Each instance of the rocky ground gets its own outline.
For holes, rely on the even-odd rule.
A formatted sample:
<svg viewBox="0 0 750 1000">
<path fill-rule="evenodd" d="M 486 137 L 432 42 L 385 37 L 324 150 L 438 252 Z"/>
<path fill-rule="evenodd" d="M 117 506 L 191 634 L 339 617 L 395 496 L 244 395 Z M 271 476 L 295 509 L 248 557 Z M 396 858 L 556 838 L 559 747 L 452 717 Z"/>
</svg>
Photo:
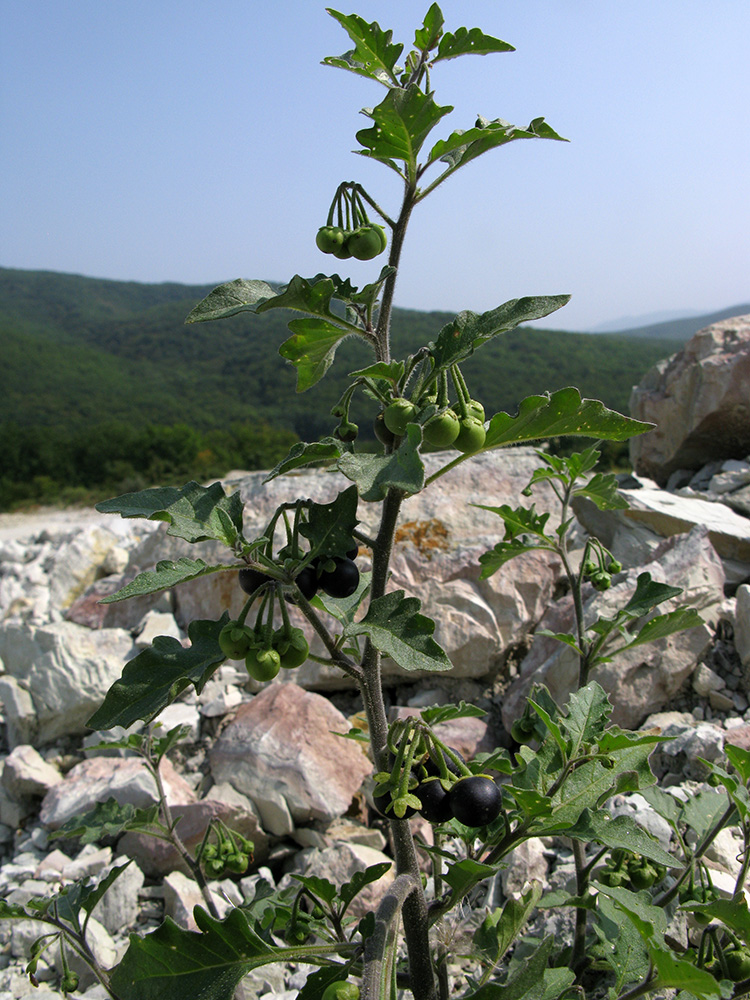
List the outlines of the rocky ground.
<svg viewBox="0 0 750 1000">
<path fill-rule="evenodd" d="M 185 643 L 189 621 L 238 612 L 242 599 L 233 573 L 215 574 L 160 595 L 104 606 L 98 602 L 159 560 L 200 555 L 208 561 L 227 557 L 208 542 L 196 549 L 166 534 L 163 525 L 79 511 L 42 511 L 0 516 L 0 893 L 9 902 L 25 902 L 54 886 L 133 861 L 93 913 L 88 936 L 103 966 L 113 965 L 126 948 L 129 932 L 146 933 L 167 915 L 189 927 L 197 894 L 174 852 L 134 834 L 88 844 L 51 837 L 62 824 L 108 798 L 142 807 L 154 801 L 154 782 L 136 756 L 93 748 L 102 739 L 119 733 L 90 733 L 85 724 L 129 659 L 162 635 Z M 390 858 L 386 826 L 367 804 L 371 766 L 359 744 L 331 735 L 361 723 L 359 696 L 346 679 L 312 661 L 269 686 L 250 681 L 240 661 L 224 663 L 199 695 L 190 688 L 157 720 L 166 729 L 183 724 L 187 733 L 163 767 L 162 779 L 185 844 L 196 847 L 211 817 L 218 817 L 256 842 L 255 859 L 247 874 L 213 883 L 216 904 L 222 909 L 251 895 L 261 878 L 277 885 L 297 870 L 344 881 L 356 870 Z M 651 759 L 661 786 L 680 797 L 705 787 L 700 759 L 719 760 L 728 741 L 750 750 L 750 459 L 717 457 L 715 451 L 688 468 L 675 468 L 663 486 L 642 477 L 622 483 L 631 511 L 601 512 L 584 503 L 576 505 L 578 552 L 588 532 L 599 536 L 625 567 L 605 594 L 586 591 L 586 615 L 606 614 L 629 597 L 640 572 L 682 588 L 681 601 L 699 611 L 705 625 L 627 653 L 596 673 L 615 706 L 614 721 L 629 728 L 658 726 L 671 739 Z M 573 620 L 559 565 L 547 552 L 514 559 L 511 570 L 480 581 L 477 560 L 498 538 L 499 519 L 470 503 L 515 504 L 538 461 L 531 448 L 479 456 L 406 503 L 393 560 L 392 586 L 420 598 L 454 667 L 450 674 L 409 675 L 391 666 L 385 675 L 390 714 L 464 699 L 484 707 L 487 716 L 450 724 L 443 737 L 467 756 L 498 745 L 512 746 L 508 734 L 533 682 L 544 681 L 561 704 L 572 691 L 574 667 L 568 648 L 534 632 L 539 628 L 565 632 Z M 526 844 L 449 928 L 452 954 L 463 954 L 473 925 L 534 875 L 549 888 L 566 887 L 574 873 L 569 845 L 554 837 Z M 23 971 L 40 928 L 31 922 L 0 922 L 0 999 L 17 1000 L 59 996 L 60 955 L 52 948 L 39 963 L 36 990 Z M 277 504 L 295 494 L 328 503 L 348 481 L 319 470 L 281 478 L 264 487 L 262 473 L 229 475 L 225 486 L 242 494 L 248 536 L 259 530 Z M 246 997 L 292 1000 L 309 970 L 269 967 L 247 978 Z M 732 829 L 719 837 L 709 856 L 715 883 L 727 892 L 733 887 L 741 845 Z M 611 813 L 628 812 L 667 847 L 670 829 L 641 796 L 629 793 L 607 803 Z M 566 916 L 540 910 L 538 930 L 567 934 Z M 97 1000 L 106 996 L 83 967 L 79 996 Z M 372 530 L 373 505 L 363 504 L 359 512 L 365 532 Z M 537 510 L 556 513 L 552 495 L 536 496 Z M 689 932 L 685 921 L 669 930 L 680 940 Z M 373 886 L 365 905 L 372 906 L 384 884 Z M 684 429 L 702 425 L 683 416 Z M 460 983 L 461 960 L 451 969 Z"/>
</svg>

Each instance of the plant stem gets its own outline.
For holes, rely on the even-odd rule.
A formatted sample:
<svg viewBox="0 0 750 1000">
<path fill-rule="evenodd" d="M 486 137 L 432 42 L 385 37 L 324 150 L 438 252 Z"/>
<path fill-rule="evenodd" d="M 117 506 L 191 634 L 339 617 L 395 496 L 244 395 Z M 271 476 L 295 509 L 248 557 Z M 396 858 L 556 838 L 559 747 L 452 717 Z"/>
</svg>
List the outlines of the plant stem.
<svg viewBox="0 0 750 1000">
<path fill-rule="evenodd" d="M 409 959 L 409 973 L 412 992 L 415 1000 L 436 1000 L 435 982 L 429 943 L 427 905 L 422 888 L 417 856 L 408 821 L 391 818 L 390 823 L 393 840 L 397 876 L 409 876 L 414 886 L 404 901 L 404 932 Z M 384 771 L 387 766 L 387 735 L 388 727 L 382 688 L 380 653 L 368 639 L 365 645 L 360 686 L 368 722 L 371 748 L 376 768 Z M 382 506 L 380 527 L 373 550 L 373 567 L 371 587 L 371 602 L 384 595 L 397 521 L 403 497 L 400 491 L 389 489 Z"/>
<path fill-rule="evenodd" d="M 158 762 L 147 759 L 153 774 L 157 787 L 160 808 L 166 824 L 169 829 L 171 842 L 192 874 L 200 890 L 210 914 L 216 919 L 221 919 L 209 889 L 199 861 L 193 859 L 176 831 L 177 822 L 173 818 L 167 799 Z"/>
<path fill-rule="evenodd" d="M 390 362 L 390 324 L 397 271 L 391 274 L 384 283 L 380 310 L 376 332 L 377 343 L 375 348 L 378 361 Z M 393 230 L 388 264 L 397 269 L 399 262 L 406 230 L 411 213 L 416 202 L 416 191 L 414 185 L 407 185 L 405 191 L 400 213 Z"/>
<path fill-rule="evenodd" d="M 582 969 L 585 960 L 586 944 L 586 933 L 588 912 L 585 907 L 579 906 L 576 910 L 576 915 L 573 950 L 571 958 L 571 967 L 578 975 Z M 572 845 L 576 870 L 576 893 L 580 898 L 585 894 L 588 883 L 584 848 L 580 840 L 572 839 Z"/>
</svg>

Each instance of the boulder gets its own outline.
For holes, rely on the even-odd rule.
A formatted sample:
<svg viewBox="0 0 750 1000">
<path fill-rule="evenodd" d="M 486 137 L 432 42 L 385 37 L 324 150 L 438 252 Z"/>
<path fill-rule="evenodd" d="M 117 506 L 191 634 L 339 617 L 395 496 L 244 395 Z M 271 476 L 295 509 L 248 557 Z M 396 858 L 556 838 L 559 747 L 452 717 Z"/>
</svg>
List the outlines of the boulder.
<svg viewBox="0 0 750 1000">
<path fill-rule="evenodd" d="M 0 625 L 0 656 L 7 675 L 16 679 L 27 692 L 33 704 L 36 720 L 35 742 L 40 745 L 50 742 L 61 736 L 86 732 L 86 721 L 100 705 L 108 689 L 121 675 L 124 663 L 133 653 L 132 640 L 128 632 L 120 629 L 91 630 L 71 622 L 54 622 L 44 626 L 38 626 L 23 622 L 8 621 Z M 18 710 L 21 714 L 18 718 L 9 714 L 10 730 L 18 733 L 31 729 L 23 699 L 19 698 L 18 704 L 10 703 L 8 713 Z"/>
<path fill-rule="evenodd" d="M 712 630 L 704 624 L 646 645 L 627 650 L 595 669 L 591 677 L 603 687 L 614 706 L 612 721 L 625 728 L 636 728 L 645 717 L 663 707 L 680 689 L 683 683 L 693 671 L 712 638 Z M 697 528 L 688 534 L 667 539 L 654 553 L 653 561 L 618 577 L 609 591 L 599 594 L 587 585 L 584 594 L 584 620 L 591 625 L 599 616 L 611 617 L 633 594 L 639 572 L 648 571 L 654 580 L 683 588 L 683 592 L 677 600 L 660 605 L 657 614 L 685 604 L 703 612 L 704 620 L 715 613 L 723 598 L 724 575 L 720 559 L 712 546 L 706 528 Z M 535 635 L 530 651 L 520 665 L 519 677 L 508 687 L 502 709 L 503 724 L 509 732 L 513 722 L 523 711 L 532 683 L 544 683 L 558 704 L 563 706 L 578 683 L 578 657 L 575 650 L 549 636 Z M 539 626 L 554 633 L 575 632 L 572 596 L 568 595 L 550 606 Z"/>
<path fill-rule="evenodd" d="M 336 735 L 348 732 L 350 727 L 345 717 L 322 696 L 305 691 L 295 684 L 272 684 L 238 710 L 235 717 L 222 733 L 210 754 L 212 776 L 217 783 L 227 782 L 250 799 L 259 813 L 264 829 L 277 836 L 290 835 L 295 826 L 317 820 L 327 821 L 344 814 L 372 766 L 359 744 Z"/>
<path fill-rule="evenodd" d="M 40 821 L 49 829 L 57 829 L 71 818 L 82 815 L 113 796 L 120 805 L 129 804 L 139 808 L 147 808 L 157 802 L 157 791 L 154 779 L 141 758 L 94 757 L 79 763 L 70 770 L 63 781 L 49 791 L 42 802 Z M 171 806 L 195 802 L 195 794 L 188 784 L 177 773 L 169 760 L 163 757 L 160 767 L 167 802 Z"/>
<path fill-rule="evenodd" d="M 435 639 L 443 646 L 453 664 L 452 676 L 482 677 L 498 665 L 507 646 L 520 640 L 538 619 L 554 590 L 560 563 L 548 553 L 534 553 L 515 559 L 512 573 L 501 573 L 480 582 L 478 557 L 494 544 L 505 530 L 499 517 L 472 504 L 515 504 L 540 461 L 531 447 L 486 453 L 476 457 L 437 480 L 426 493 L 405 499 L 395 545 L 389 589 L 400 589 L 422 601 L 422 612 L 436 620 Z M 264 485 L 265 473 L 251 473 L 238 481 L 245 507 L 245 533 L 249 537 L 261 532 L 277 505 L 300 495 L 321 503 L 328 503 L 351 483 L 339 473 L 302 469 L 292 477 L 280 477 Z M 195 618 L 218 618 L 225 609 L 235 618 L 240 612 L 246 597 L 237 585 L 236 572 L 216 573 L 175 588 L 175 615 L 182 628 Z M 132 556 L 128 572 L 152 567 L 158 560 L 200 556 L 208 562 L 233 562 L 230 552 L 214 542 L 191 546 L 163 533 L 148 537 Z M 351 681 L 338 670 L 309 661 L 295 672 L 295 682 L 308 689 L 331 689 L 351 686 Z M 358 513 L 364 533 L 376 533 L 379 506 L 361 501 Z M 536 498 L 537 510 L 551 512 L 551 523 L 556 523 L 558 504 L 551 491 L 542 489 Z M 324 653 L 320 641 L 292 609 L 293 624 L 305 628 L 313 653 Z M 435 454 L 424 456 L 428 476 L 446 462 Z M 384 677 L 408 676 L 391 660 L 383 663 Z M 365 547 L 359 564 L 367 566 Z"/>
<path fill-rule="evenodd" d="M 672 472 L 679 469 L 697 469 L 709 460 L 726 459 L 742 459 L 750 453 L 750 399 L 748 395 L 750 380 L 750 315 L 720 321 L 698 332 L 678 353 L 655 365 L 632 392 L 630 406 L 632 417 L 658 425 L 650 433 L 633 438 L 630 444 L 631 460 L 636 471 L 653 479 L 661 486 L 665 485 Z"/>
</svg>

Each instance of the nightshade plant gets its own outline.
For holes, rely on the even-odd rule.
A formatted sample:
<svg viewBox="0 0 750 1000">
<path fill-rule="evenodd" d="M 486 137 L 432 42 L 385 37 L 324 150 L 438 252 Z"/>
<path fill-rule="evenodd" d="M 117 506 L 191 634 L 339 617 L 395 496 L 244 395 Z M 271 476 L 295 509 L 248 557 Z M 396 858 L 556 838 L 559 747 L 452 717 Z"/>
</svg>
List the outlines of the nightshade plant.
<svg viewBox="0 0 750 1000">
<path fill-rule="evenodd" d="M 750 917 L 742 891 L 750 854 L 750 753 L 729 747 L 727 766 L 707 765 L 713 785 L 685 803 L 656 788 L 648 758 L 660 736 L 610 725 L 611 704 L 595 679 L 597 665 L 620 650 L 699 623 L 696 613 L 680 608 L 656 616 L 653 611 L 680 592 L 642 573 L 632 597 L 613 617 L 586 625 L 581 594 L 586 579 L 602 590 L 622 567 L 592 538 L 577 570 L 569 552 L 572 499 L 582 495 L 604 509 L 624 506 L 613 476 L 596 472 L 596 445 L 563 459 L 539 451 L 540 466 L 523 494 L 551 486 L 560 501 L 559 528 L 533 506 L 488 506 L 504 523 L 504 538 L 479 561 L 486 577 L 525 551 L 542 548 L 559 556 L 575 601 L 576 631 L 557 636 L 580 656 L 579 686 L 560 707 L 543 687 L 534 688 L 513 732 L 517 752 L 500 749 L 467 762 L 437 737 L 435 724 L 482 711 L 466 704 L 424 709 L 418 718 L 387 725 L 381 679 L 381 658 L 390 656 L 404 671 L 445 671 L 451 666 L 416 598 L 386 588 L 401 503 L 482 451 L 563 435 L 620 441 L 650 428 L 570 389 L 525 398 L 516 415 L 493 413 L 472 397 L 460 365 L 492 338 L 564 306 L 567 295 L 513 299 L 482 315 L 463 311 L 431 341 L 406 358 L 392 358 L 389 331 L 396 278 L 411 214 L 436 188 L 474 159 L 513 140 L 561 138 L 541 117 L 524 128 L 481 116 L 469 128 L 429 138 L 452 108 L 435 103 L 431 77 L 447 59 L 512 51 L 510 45 L 475 28 L 445 31 L 439 6 L 431 5 L 407 52 L 376 24 L 330 10 L 351 38 L 353 49 L 324 63 L 364 76 L 385 90 L 380 103 L 364 112 L 372 123 L 358 132 L 359 153 L 396 172 L 403 185 L 402 205 L 392 215 L 355 181 L 340 185 L 318 233 L 309 235 L 323 252 L 341 259 L 389 254 L 386 265 L 361 289 L 339 275 L 295 276 L 281 289 L 256 280 L 236 280 L 215 288 L 188 316 L 191 323 L 280 308 L 297 312 L 280 352 L 296 368 L 298 391 L 307 391 L 325 375 L 343 338 L 354 334 L 372 347 L 372 363 L 356 371 L 332 414 L 336 424 L 330 438 L 297 444 L 269 475 L 269 480 L 316 462 L 337 468 L 352 484 L 327 505 L 293 497 L 277 509 L 260 538 L 244 536 L 242 501 L 218 484 L 144 490 L 100 504 L 98 510 L 166 522 L 166 533 L 192 543 L 213 540 L 229 548 L 233 562 L 210 565 L 200 558 L 160 562 L 106 601 L 150 594 L 217 572 L 235 572 L 248 601 L 239 617 L 191 622 L 188 647 L 163 636 L 129 662 L 88 724 L 96 730 L 151 722 L 191 684 L 199 693 L 225 658 L 244 659 L 251 676 L 266 680 L 300 665 L 308 651 L 306 637 L 290 625 L 287 604 L 295 603 L 324 647 L 323 659 L 356 681 L 368 727 L 346 735 L 368 742 L 374 768 L 376 806 L 390 823 L 395 879 L 376 911 L 358 920 L 349 911 L 355 896 L 390 866 L 373 866 L 341 887 L 313 875 L 280 892 L 262 882 L 253 897 L 220 921 L 205 885 L 208 878 L 247 870 L 252 845 L 219 823 L 210 827 L 194 857 L 181 844 L 161 790 L 153 810 L 125 809 L 111 801 L 64 826 L 58 834 L 90 841 L 126 830 L 143 830 L 173 842 L 204 894 L 207 906 L 195 908 L 196 932 L 183 931 L 169 919 L 147 936 L 132 935 L 128 951 L 114 970 L 99 969 L 85 941 L 85 922 L 120 869 L 99 884 L 67 887 L 51 898 L 0 906 L 0 916 L 42 920 L 51 930 L 39 940 L 28 972 L 53 937 L 84 958 L 115 1000 L 230 1000 L 246 973 L 268 963 L 303 962 L 317 967 L 299 993 L 301 1000 L 381 1000 L 404 988 L 418 1000 L 459 995 L 471 1000 L 550 1000 L 587 996 L 626 1000 L 668 987 L 705 1000 L 744 993 L 750 986 Z M 443 931 L 463 902 L 476 903 L 511 851 L 529 837 L 568 837 L 576 860 L 574 885 L 545 894 L 537 881 L 474 923 L 469 944 L 473 965 L 462 981 L 451 981 Z M 702 858 L 721 827 L 738 824 L 744 840 L 743 862 L 732 899 L 718 899 Z M 603 807 L 614 794 L 637 790 L 665 817 L 674 833 L 672 853 L 627 817 L 611 819 Z M 418 810 L 435 826 L 431 880 L 425 888 L 407 816 Z M 359 453 L 350 407 L 356 394 L 370 404 L 381 452 Z M 158 785 L 158 761 L 179 738 L 176 730 L 158 741 L 136 735 L 119 742 L 144 756 Z M 574 916 L 570 941 L 539 933 L 539 913 L 549 907 L 569 908 Z M 358 504 L 379 504 L 379 528 L 373 538 L 358 529 Z M 690 911 L 701 930 L 680 941 L 666 926 Z M 450 448 L 428 476 L 422 454 L 426 445 Z M 372 573 L 360 573 L 355 560 L 361 542 L 372 550 Z M 74 989 L 76 976 L 65 964 L 63 988 Z"/>
</svg>

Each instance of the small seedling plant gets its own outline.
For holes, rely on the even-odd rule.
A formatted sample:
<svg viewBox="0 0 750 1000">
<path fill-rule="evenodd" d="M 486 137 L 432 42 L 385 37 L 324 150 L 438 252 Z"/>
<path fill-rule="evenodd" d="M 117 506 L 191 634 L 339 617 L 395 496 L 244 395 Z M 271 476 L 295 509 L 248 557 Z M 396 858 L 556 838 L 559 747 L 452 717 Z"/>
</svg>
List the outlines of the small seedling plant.
<svg viewBox="0 0 750 1000">
<path fill-rule="evenodd" d="M 566 704 L 558 706 L 543 686 L 534 687 L 512 731 L 515 750 L 498 749 L 467 760 L 440 739 L 438 723 L 483 712 L 468 704 L 427 708 L 416 717 L 387 724 L 380 664 L 388 656 L 405 671 L 448 671 L 452 666 L 417 598 L 388 588 L 390 563 L 402 502 L 487 450 L 566 436 L 619 442 L 651 428 L 569 388 L 528 397 L 511 416 L 473 398 L 461 365 L 495 337 L 564 306 L 567 295 L 517 298 L 484 313 L 462 312 L 412 355 L 392 358 L 390 328 L 394 292 L 409 222 L 429 194 L 478 157 L 518 139 L 562 139 L 541 117 L 522 127 L 480 116 L 470 127 L 433 138 L 451 107 L 437 104 L 431 82 L 447 59 L 510 52 L 513 46 L 476 28 L 446 31 L 441 9 L 433 3 L 407 49 L 377 24 L 331 10 L 354 47 L 324 63 L 369 79 L 382 96 L 356 137 L 360 153 L 398 175 L 403 191 L 400 207 L 389 211 L 356 181 L 340 184 L 311 239 L 321 252 L 342 261 L 388 259 L 361 289 L 337 273 L 293 278 L 279 289 L 259 280 L 236 280 L 215 288 L 188 316 L 190 324 L 280 308 L 296 313 L 280 352 L 296 369 L 298 391 L 308 391 L 327 373 L 342 340 L 355 335 L 371 348 L 372 361 L 354 372 L 332 413 L 331 436 L 295 445 L 267 480 L 324 462 L 352 483 L 325 505 L 289 494 L 258 537 L 245 536 L 242 500 L 219 483 L 143 490 L 99 504 L 99 511 L 165 521 L 167 533 L 190 543 L 220 542 L 230 559 L 208 565 L 201 557 L 159 562 L 106 601 L 149 595 L 216 573 L 233 573 L 247 600 L 239 616 L 191 622 L 186 646 L 163 636 L 129 662 L 89 724 L 93 730 L 144 726 L 116 743 L 144 758 L 155 782 L 157 805 L 148 811 L 108 802 L 66 824 L 56 835 L 90 843 L 134 829 L 169 841 L 203 893 L 205 905 L 195 908 L 196 931 L 183 930 L 168 918 L 152 933 L 134 936 L 116 968 L 102 969 L 87 942 L 86 927 L 95 906 L 124 868 L 114 868 L 103 881 L 65 886 L 53 896 L 0 905 L 0 916 L 44 922 L 27 971 L 33 978 L 40 956 L 57 940 L 62 945 L 62 992 L 74 993 L 79 981 L 66 956 L 85 961 L 114 1000 L 230 1000 L 244 977 L 259 966 L 282 962 L 312 966 L 299 1000 L 385 1000 L 409 993 L 417 1000 L 546 1000 L 589 996 L 623 1000 L 670 988 L 706 1000 L 743 994 L 750 986 L 750 919 L 743 891 L 750 846 L 750 754 L 730 746 L 724 764 L 705 764 L 711 783 L 685 802 L 657 788 L 648 760 L 659 734 L 625 731 L 611 723 L 612 704 L 596 681 L 597 665 L 623 650 L 701 623 L 690 609 L 659 610 L 680 591 L 641 573 L 633 592 L 614 615 L 586 620 L 583 602 L 587 589 L 604 590 L 623 568 L 598 540 L 589 539 L 578 565 L 570 550 L 572 502 L 582 496 L 606 510 L 625 506 L 613 475 L 596 471 L 597 444 L 563 458 L 543 450 L 523 498 L 551 489 L 561 506 L 556 528 L 534 505 L 482 505 L 498 516 L 504 537 L 479 560 L 485 578 L 525 552 L 542 549 L 558 556 L 574 600 L 575 628 L 555 637 L 576 651 L 580 674 Z M 279 890 L 260 879 L 252 897 L 220 919 L 208 883 L 250 870 L 253 844 L 219 822 L 212 822 L 193 853 L 182 843 L 161 786 L 159 763 L 181 737 L 179 729 L 156 739 L 147 726 L 191 684 L 198 693 L 225 660 L 241 661 L 255 681 L 288 680 L 309 656 L 340 670 L 358 685 L 366 724 L 341 736 L 366 742 L 373 763 L 374 807 L 389 823 L 394 878 L 376 910 L 355 918 L 351 903 L 391 865 L 374 865 L 339 887 L 319 876 L 296 876 L 293 887 Z M 533 879 L 501 906 L 484 905 L 488 886 L 523 842 L 543 836 L 571 844 L 576 868 L 570 885 L 550 891 Z M 731 823 L 743 835 L 742 865 L 732 897 L 719 897 L 703 859 L 718 831 Z M 638 790 L 667 821 L 673 833 L 669 852 L 626 815 L 611 819 L 605 807 L 614 794 Z M 431 864 L 424 878 L 409 817 L 417 812 L 434 827 L 432 844 L 420 843 Z M 351 417 L 353 400 L 372 422 L 379 451 L 359 450 L 359 428 Z M 554 907 L 571 915 L 569 936 L 545 933 L 541 914 Z M 449 935 L 462 922 L 465 972 L 451 971 Z M 360 504 L 377 506 L 377 530 L 372 536 L 360 529 Z M 312 655 L 306 634 L 289 620 L 294 604 L 320 643 Z M 363 572 L 357 561 L 361 545 L 371 550 L 371 571 Z"/>
</svg>

